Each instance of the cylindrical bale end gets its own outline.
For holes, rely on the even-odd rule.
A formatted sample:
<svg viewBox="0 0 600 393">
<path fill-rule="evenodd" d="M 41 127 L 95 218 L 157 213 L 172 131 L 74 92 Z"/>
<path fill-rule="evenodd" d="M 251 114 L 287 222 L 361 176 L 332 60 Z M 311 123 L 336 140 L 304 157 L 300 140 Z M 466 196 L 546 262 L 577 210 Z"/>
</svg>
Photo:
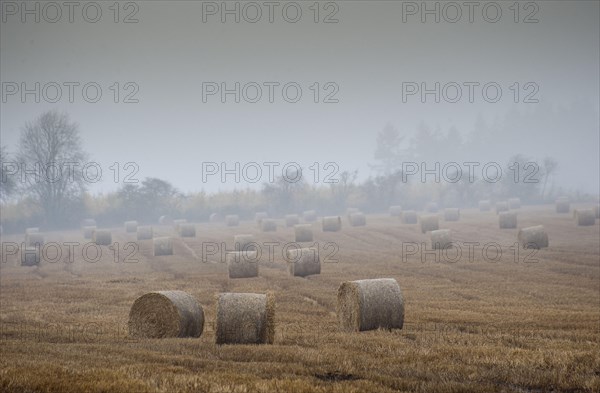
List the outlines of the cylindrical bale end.
<svg viewBox="0 0 600 393">
<path fill-rule="evenodd" d="M 154 256 L 164 256 L 173 255 L 173 243 L 171 237 L 159 237 L 153 239 Z"/>
<path fill-rule="evenodd" d="M 431 243 L 432 249 L 448 249 L 452 247 L 452 239 L 450 230 L 446 229 L 438 229 L 440 230 L 435 230 L 431 232 Z"/>
<path fill-rule="evenodd" d="M 148 240 L 153 239 L 153 228 L 150 226 L 138 226 L 137 231 L 137 240 Z"/>
<path fill-rule="evenodd" d="M 366 226 L 366 217 L 364 213 L 360 212 L 358 212 L 350 214 L 349 219 L 350 225 L 355 227 L 358 226 Z"/>
<path fill-rule="evenodd" d="M 520 229 L 517 236 L 518 237 L 518 241 L 523 248 L 528 249 L 539 249 L 544 248 L 549 246 L 549 241 L 548 236 L 543 226 L 539 225 Z"/>
<path fill-rule="evenodd" d="M 127 221 L 124 223 L 125 231 L 128 233 L 133 233 L 137 231 L 138 223 L 137 221 Z"/>
<path fill-rule="evenodd" d="M 341 218 L 340 216 L 326 216 L 328 217 L 323 217 L 322 222 L 322 228 L 323 232 L 336 232 L 341 230 L 342 223 Z"/>
<path fill-rule="evenodd" d="M 576 211 L 576 215 L 575 220 L 578 226 L 591 226 L 595 225 L 595 221 L 596 217 L 595 212 L 591 209 L 577 209 Z"/>
<path fill-rule="evenodd" d="M 291 276 L 306 277 L 306 276 L 320 274 L 321 270 L 321 265 L 318 248 L 301 248 L 299 249 L 288 249 L 286 257 L 288 264 L 288 270 Z"/>
<path fill-rule="evenodd" d="M 295 236 L 295 241 L 298 242 L 312 242 L 313 240 L 313 229 L 312 224 L 299 224 L 294 226 Z"/>
<path fill-rule="evenodd" d="M 439 229 L 439 219 L 438 215 L 422 215 L 418 218 L 420 218 L 420 224 L 422 233 L 427 233 L 425 232 L 437 230 Z"/>
<path fill-rule="evenodd" d="M 512 229 L 517 228 L 517 213 L 508 211 L 506 212 L 500 212 L 498 216 L 499 220 L 499 228 L 502 229 Z"/>
<path fill-rule="evenodd" d="M 109 230 L 105 230 L 95 229 L 92 234 L 92 241 L 96 243 L 98 245 L 102 245 L 107 246 L 112 244 L 112 236 L 110 231 Z"/>
<path fill-rule="evenodd" d="M 233 279 L 240 278 L 247 278 L 258 277 L 259 271 L 259 266 L 258 255 L 256 251 L 235 251 L 226 253 L 226 260 L 229 274 L 229 278 Z"/>
</svg>

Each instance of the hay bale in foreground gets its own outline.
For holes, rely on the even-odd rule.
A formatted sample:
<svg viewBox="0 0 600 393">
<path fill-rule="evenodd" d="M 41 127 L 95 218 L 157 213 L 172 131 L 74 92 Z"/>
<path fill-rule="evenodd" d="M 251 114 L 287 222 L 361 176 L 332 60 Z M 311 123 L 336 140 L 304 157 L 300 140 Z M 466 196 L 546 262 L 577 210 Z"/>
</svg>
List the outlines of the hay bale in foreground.
<svg viewBox="0 0 600 393">
<path fill-rule="evenodd" d="M 223 293 L 218 296 L 216 307 L 216 344 L 273 344 L 275 333 L 275 300 L 273 294 L 237 293 Z"/>
<path fill-rule="evenodd" d="M 96 226 L 84 226 L 83 229 L 83 235 L 85 239 L 92 239 L 93 233 L 97 228 Z"/>
<path fill-rule="evenodd" d="M 496 214 L 498 214 L 501 212 L 508 211 L 509 209 L 509 205 L 507 201 L 503 201 L 499 202 L 496 202 L 495 207 Z"/>
<path fill-rule="evenodd" d="M 153 228 L 150 226 L 138 226 L 137 229 L 137 240 L 146 240 L 153 239 Z"/>
<path fill-rule="evenodd" d="M 277 229 L 277 223 L 275 219 L 271 219 L 265 218 L 260 220 L 259 225 L 261 231 L 266 232 L 275 232 Z"/>
<path fill-rule="evenodd" d="M 570 210 L 570 203 L 567 197 L 561 197 L 556 200 L 556 208 L 555 206 L 556 213 L 568 213 Z"/>
<path fill-rule="evenodd" d="M 351 213 L 349 217 L 350 225 L 354 227 L 359 226 L 366 226 L 366 218 L 365 214 L 361 212 L 356 212 L 358 213 Z"/>
<path fill-rule="evenodd" d="M 446 208 L 444 211 L 444 217 L 445 221 L 459 221 L 460 217 L 460 209 L 458 208 Z"/>
<path fill-rule="evenodd" d="M 402 223 L 407 224 L 416 224 L 418 221 L 418 216 L 416 212 L 412 210 L 402 211 Z"/>
<path fill-rule="evenodd" d="M 160 216 L 158 222 L 159 220 L 159 224 L 164 225 L 169 225 L 173 223 L 173 221 L 171 217 L 167 215 L 162 215 L 164 216 Z"/>
<path fill-rule="evenodd" d="M 267 212 L 256 212 L 255 215 L 255 221 L 259 227 L 261 226 L 261 222 L 263 219 L 267 219 L 269 217 Z"/>
<path fill-rule="evenodd" d="M 323 232 L 336 232 L 341 230 L 342 223 L 341 221 L 341 217 L 339 216 L 329 216 L 327 217 L 323 217 L 322 222 L 322 228 Z"/>
<path fill-rule="evenodd" d="M 126 221 L 124 224 L 125 230 L 128 234 L 129 233 L 137 232 L 138 224 L 138 222 L 136 221 Z"/>
<path fill-rule="evenodd" d="M 28 247 L 37 247 L 35 246 L 43 247 L 45 242 L 43 234 L 34 232 L 33 233 L 27 234 L 25 237 L 25 246 Z"/>
<path fill-rule="evenodd" d="M 131 337 L 148 338 L 187 337 L 198 337 L 202 334 L 204 325 L 204 313 L 201 306 L 194 297 L 183 291 L 177 290 L 173 291 L 159 291 L 147 293 L 134 301 L 129 314 L 128 330 Z"/>
<path fill-rule="evenodd" d="M 578 226 L 590 226 L 595 225 L 595 221 L 596 217 L 595 212 L 591 209 L 577 209 L 576 212 L 575 210 L 576 214 L 575 220 Z"/>
<path fill-rule="evenodd" d="M 518 233 L 518 241 L 523 248 L 530 249 L 539 249 L 544 248 L 549 246 L 548 236 L 544 229 L 543 225 L 539 225 L 520 229 Z"/>
<path fill-rule="evenodd" d="M 299 224 L 294 226 L 295 236 L 295 241 L 298 242 L 312 242 L 313 240 L 313 231 L 312 224 Z"/>
<path fill-rule="evenodd" d="M 395 217 L 401 217 L 402 213 L 402 207 L 398 205 L 392 205 L 394 206 L 390 206 L 389 211 L 390 216 Z"/>
<path fill-rule="evenodd" d="M 228 268 L 229 278 L 233 279 L 240 278 L 245 278 L 258 277 L 259 271 L 259 263 L 256 251 L 235 251 L 226 253 L 226 261 Z"/>
<path fill-rule="evenodd" d="M 41 259 L 41 246 L 37 246 L 31 247 L 28 246 L 21 250 L 21 266 L 35 266 L 39 264 Z"/>
<path fill-rule="evenodd" d="M 321 264 L 318 249 L 314 248 L 301 248 L 299 249 L 288 249 L 287 252 L 288 271 L 291 276 L 304 277 L 311 275 L 321 274 Z"/>
<path fill-rule="evenodd" d="M 482 211 L 490 211 L 491 209 L 491 201 L 489 200 L 480 200 L 479 203 L 479 210 Z"/>
<path fill-rule="evenodd" d="M 303 220 L 306 222 L 315 222 L 317 219 L 317 214 L 315 210 L 308 210 L 303 212 Z"/>
<path fill-rule="evenodd" d="M 92 234 L 92 241 L 98 245 L 103 245 L 107 246 L 112 244 L 112 236 L 110 231 L 108 230 L 103 230 L 95 229 Z"/>
<path fill-rule="evenodd" d="M 390 278 L 350 281 L 342 283 L 338 289 L 337 302 L 337 312 L 340 329 L 346 332 L 355 332 L 371 330 L 380 328 L 389 329 L 402 329 L 404 317 L 404 299 L 398 281 Z"/>
<path fill-rule="evenodd" d="M 253 250 L 259 246 L 255 241 L 254 236 L 250 234 L 240 234 L 234 236 L 234 249 L 237 251 L 248 251 Z"/>
<path fill-rule="evenodd" d="M 437 230 L 439 229 L 439 219 L 437 215 L 421 215 L 419 218 L 422 233 L 427 233 L 425 232 Z"/>
<path fill-rule="evenodd" d="M 195 237 L 196 235 L 196 228 L 194 224 L 184 223 L 178 225 L 178 234 L 182 237 Z"/>
<path fill-rule="evenodd" d="M 440 230 L 435 230 L 430 233 L 431 237 L 431 243 L 432 249 L 447 249 L 452 247 L 452 239 L 450 230 L 446 229 L 438 229 Z"/>
<path fill-rule="evenodd" d="M 285 215 L 285 219 L 286 227 L 293 227 L 298 224 L 300 223 L 300 219 L 298 215 L 296 214 L 287 214 L 289 215 Z"/>
<path fill-rule="evenodd" d="M 521 202 L 520 198 L 510 198 L 509 197 L 508 202 L 509 209 L 517 209 L 521 208 Z"/>
<path fill-rule="evenodd" d="M 171 237 L 160 237 L 153 239 L 153 244 L 154 256 L 160 256 L 173 255 L 173 243 Z"/>
<path fill-rule="evenodd" d="M 97 226 L 96 220 L 92 218 L 87 218 L 83 220 L 82 221 L 81 226 L 82 228 L 88 226 Z"/>
<path fill-rule="evenodd" d="M 25 230 L 25 234 L 27 235 L 35 233 L 39 233 L 39 228 L 37 227 L 32 227 L 30 228 L 26 228 Z"/>
<path fill-rule="evenodd" d="M 517 228 L 517 213 L 508 211 L 509 212 L 500 212 L 498 216 L 499 220 L 499 228 L 502 229 L 510 229 Z"/>
<path fill-rule="evenodd" d="M 226 226 L 230 227 L 234 227 L 239 226 L 239 216 L 237 215 L 226 215 L 225 218 L 225 222 Z"/>
</svg>

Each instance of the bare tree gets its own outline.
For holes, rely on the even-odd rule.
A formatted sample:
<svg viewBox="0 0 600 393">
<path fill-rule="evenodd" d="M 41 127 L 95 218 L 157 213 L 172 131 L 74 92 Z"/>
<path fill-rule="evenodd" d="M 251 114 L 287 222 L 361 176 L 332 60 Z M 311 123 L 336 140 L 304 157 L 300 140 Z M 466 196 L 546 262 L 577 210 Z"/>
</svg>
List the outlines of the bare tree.
<svg viewBox="0 0 600 393">
<path fill-rule="evenodd" d="M 61 114 L 55 111 L 49 111 L 41 115 L 34 121 L 26 124 L 22 129 L 18 149 L 17 160 L 21 166 L 20 170 L 21 174 L 20 181 L 24 194 L 32 197 L 44 211 L 47 225 L 54 226 L 64 224 L 68 206 L 79 200 L 85 190 L 85 182 L 82 168 L 85 164 L 86 155 L 82 148 L 78 127 L 76 123 L 71 122 L 67 114 Z"/>
<path fill-rule="evenodd" d="M 17 184 L 14 176 L 12 175 L 13 171 L 12 171 L 14 164 L 10 162 L 10 158 L 7 151 L 5 146 L 0 146 L 0 201 L 4 201 L 14 194 Z"/>
<path fill-rule="evenodd" d="M 378 133 L 376 143 L 377 143 L 374 158 L 380 163 L 371 166 L 371 168 L 386 176 L 391 174 L 401 167 L 402 156 L 401 144 L 403 141 L 404 137 L 400 135 L 399 131 L 390 124 L 388 124 Z"/>
<path fill-rule="evenodd" d="M 546 188 L 549 177 L 553 175 L 556 170 L 558 166 L 558 162 L 553 158 L 549 157 L 545 157 L 544 160 L 544 182 L 542 187 L 541 196 L 543 200 L 545 198 Z"/>
</svg>

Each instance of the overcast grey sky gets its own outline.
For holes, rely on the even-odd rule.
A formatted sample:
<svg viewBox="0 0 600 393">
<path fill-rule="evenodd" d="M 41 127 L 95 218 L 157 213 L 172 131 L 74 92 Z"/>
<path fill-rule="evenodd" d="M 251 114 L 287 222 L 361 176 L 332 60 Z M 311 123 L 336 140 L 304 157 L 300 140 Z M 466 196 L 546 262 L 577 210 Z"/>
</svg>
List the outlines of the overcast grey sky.
<svg viewBox="0 0 600 393">
<path fill-rule="evenodd" d="M 169 180 L 182 191 L 214 191 L 252 185 L 243 182 L 222 184 L 216 176 L 203 183 L 201 162 L 260 162 L 337 163 L 341 169 L 359 169 L 361 179 L 371 174 L 368 164 L 372 162 L 376 134 L 389 122 L 409 138 L 421 121 L 445 131 L 454 125 L 464 134 L 472 132 L 478 115 L 491 124 L 517 110 L 524 113 L 542 113 L 541 107 L 561 108 L 587 102 L 592 112 L 547 126 L 548 138 L 538 138 L 524 146 L 522 137 L 512 135 L 502 148 L 466 153 L 463 161 L 494 159 L 504 160 L 514 153 L 525 153 L 539 160 L 548 154 L 559 161 L 558 183 L 567 187 L 598 193 L 598 123 L 600 51 L 599 1 L 554 1 L 520 2 L 517 16 L 512 1 L 476 2 L 472 23 L 462 1 L 460 19 L 453 7 L 440 2 L 440 23 L 430 14 L 422 24 L 420 2 L 364 1 L 319 2 L 319 15 L 315 15 L 314 1 L 274 2 L 272 24 L 269 20 L 269 8 L 261 1 L 250 6 L 240 2 L 240 23 L 230 14 L 221 22 L 221 2 L 166 1 L 121 2 L 117 16 L 112 2 L 76 3 L 71 24 L 67 7 L 61 6 L 62 17 L 43 2 L 39 3 L 39 23 L 33 14 L 23 14 L 22 2 L 3 2 L 0 32 L 0 78 L 3 84 L 1 115 L 1 143 L 14 152 L 21 126 L 49 108 L 67 112 L 80 126 L 85 148 L 105 171 L 104 181 L 91 188 L 95 191 L 115 190 L 119 185 L 109 181 L 111 163 L 137 162 L 139 179 L 150 176 Z M 447 102 L 455 95 L 450 88 L 437 104 L 431 94 L 423 104 L 418 94 L 402 97 L 407 82 L 434 84 L 455 82 L 463 86 L 463 97 L 456 103 Z M 229 88 L 254 82 L 262 87 L 262 98 L 256 103 L 247 102 L 256 95 L 252 83 L 237 104 L 231 94 L 223 104 L 219 94 L 203 97 L 203 84 L 215 82 L 219 87 L 223 81 Z M 62 86 L 62 98 L 53 104 L 42 95 L 38 104 L 33 95 L 8 94 L 11 87 L 24 82 L 29 89 L 54 82 Z M 293 81 L 302 88 L 302 96 L 297 103 L 285 102 L 281 87 Z M 85 102 L 81 86 L 91 82 L 102 87 L 102 96 L 97 103 Z M 483 98 L 481 86 L 491 82 L 502 87 L 502 97 L 495 104 Z M 473 103 L 469 102 L 466 82 L 477 82 Z M 72 104 L 64 82 L 77 82 Z M 268 101 L 269 89 L 263 82 L 275 82 L 273 104 Z M 523 102 L 534 89 L 539 104 Z M 124 103 L 125 96 L 133 91 L 138 103 Z M 119 103 L 114 102 L 115 81 L 119 83 Z M 331 92 L 339 102 L 325 103 L 325 97 Z M 514 83 L 519 82 L 519 96 L 515 104 Z M 287 22 L 295 18 L 298 7 L 303 12 L 296 23 Z M 55 91 L 49 84 L 46 93 L 52 100 Z M 103 14 L 91 24 L 98 8 Z M 337 19 L 337 23 L 323 23 L 326 18 Z M 261 8 L 262 16 L 257 17 L 255 4 Z M 296 95 L 288 89 L 288 101 Z M 34 11 L 37 1 L 27 3 Z M 226 2 L 233 10 L 237 2 Z M 425 2 L 432 9 L 437 2 Z M 547 121 L 540 114 L 539 125 Z M 254 24 L 244 20 L 258 18 Z M 123 23 L 126 18 L 138 23 Z M 315 89 L 320 93 L 315 104 Z"/>
</svg>

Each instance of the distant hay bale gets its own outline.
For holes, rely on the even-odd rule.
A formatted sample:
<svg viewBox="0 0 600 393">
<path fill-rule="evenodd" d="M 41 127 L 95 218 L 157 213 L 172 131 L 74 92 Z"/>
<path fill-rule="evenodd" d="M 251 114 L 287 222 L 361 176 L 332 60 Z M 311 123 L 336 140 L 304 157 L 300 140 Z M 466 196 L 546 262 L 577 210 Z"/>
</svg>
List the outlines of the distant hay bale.
<svg viewBox="0 0 600 393">
<path fill-rule="evenodd" d="M 182 223 L 178 225 L 178 234 L 182 237 L 195 237 L 196 235 L 196 228 L 194 224 L 186 223 Z"/>
<path fill-rule="evenodd" d="M 419 218 L 422 233 L 427 233 L 425 232 L 437 230 L 439 229 L 439 220 L 438 215 L 421 215 Z"/>
<path fill-rule="evenodd" d="M 245 278 L 258 277 L 259 271 L 259 263 L 256 251 L 235 251 L 226 253 L 226 261 L 228 268 L 229 278 L 233 279 L 240 278 Z"/>
<path fill-rule="evenodd" d="M 138 222 L 136 221 L 127 221 L 124 224 L 125 230 L 128 234 L 129 233 L 137 232 Z"/>
<path fill-rule="evenodd" d="M 44 244 L 44 238 L 43 234 L 34 232 L 33 232 L 26 235 L 25 240 L 26 247 L 34 247 L 38 244 L 41 248 Z"/>
<path fill-rule="evenodd" d="M 306 222 L 315 222 L 317 219 L 317 214 L 315 210 L 308 210 L 303 212 L 303 220 Z"/>
<path fill-rule="evenodd" d="M 350 281 L 342 283 L 338 289 L 337 302 L 337 312 L 340 329 L 346 332 L 359 332 L 381 328 L 388 329 L 402 329 L 404 318 L 404 299 L 398 281 L 390 278 Z"/>
<path fill-rule="evenodd" d="M 153 228 L 150 226 L 138 226 L 137 229 L 137 240 L 148 240 L 153 238 Z"/>
<path fill-rule="evenodd" d="M 286 227 L 293 227 L 298 224 L 300 223 L 300 219 L 298 215 L 296 214 L 287 214 L 289 215 L 285 215 L 285 219 Z"/>
<path fill-rule="evenodd" d="M 312 242 L 313 240 L 313 231 L 312 224 L 299 224 L 294 226 L 295 236 L 295 241 L 298 242 Z"/>
<path fill-rule="evenodd" d="M 273 294 L 237 293 L 223 293 L 218 296 L 216 308 L 216 344 L 273 344 L 275 333 L 275 300 Z"/>
<path fill-rule="evenodd" d="M 418 221 L 418 216 L 416 212 L 412 210 L 402 211 L 402 223 L 407 224 L 416 224 Z"/>
<path fill-rule="evenodd" d="M 523 248 L 539 249 L 544 248 L 549 246 L 548 236 L 544 229 L 543 225 L 539 225 L 520 229 L 517 236 L 518 237 L 518 241 Z"/>
<path fill-rule="evenodd" d="M 596 217 L 595 212 L 591 209 L 577 209 L 576 212 L 576 216 L 575 220 L 578 226 L 590 226 L 595 225 L 595 221 Z"/>
<path fill-rule="evenodd" d="M 227 215 L 226 214 L 225 219 L 226 226 L 230 227 L 234 227 L 239 226 L 239 216 L 237 215 Z"/>
<path fill-rule="evenodd" d="M 345 213 L 348 218 L 349 219 L 352 214 L 359 213 L 360 211 L 360 209 L 352 207 L 350 207 L 346 209 L 346 213 Z"/>
<path fill-rule="evenodd" d="M 209 217 L 209 221 L 212 222 L 218 222 L 222 221 L 222 218 L 220 214 L 215 212 L 216 213 L 212 213 Z"/>
<path fill-rule="evenodd" d="M 437 203 L 433 202 L 431 202 L 426 205 L 425 209 L 427 212 L 434 213 L 438 212 L 439 208 Z"/>
<path fill-rule="evenodd" d="M 438 229 L 440 230 L 435 230 L 430 233 L 431 237 L 431 243 L 432 249 L 447 249 L 452 247 L 452 239 L 450 230 L 446 229 Z"/>
<path fill-rule="evenodd" d="M 340 231 L 342 226 L 341 217 L 339 216 L 330 216 L 326 217 L 323 217 L 322 222 L 322 230 L 325 232 L 333 232 Z"/>
<path fill-rule="evenodd" d="M 510 198 L 509 197 L 508 202 L 509 209 L 519 209 L 521 206 L 521 202 L 520 198 Z"/>
<path fill-rule="evenodd" d="M 499 214 L 501 212 L 508 211 L 509 209 L 509 205 L 507 201 L 502 201 L 500 202 L 496 202 L 495 208 L 496 212 L 496 214 Z"/>
<path fill-rule="evenodd" d="M 568 213 L 570 210 L 570 203 L 567 197 L 561 197 L 556 200 L 556 213 Z"/>
<path fill-rule="evenodd" d="M 482 211 L 490 211 L 491 209 L 491 201 L 489 200 L 480 200 L 479 203 L 479 210 Z"/>
<path fill-rule="evenodd" d="M 84 226 L 83 229 L 83 235 L 85 239 L 92 239 L 93 233 L 97 228 L 96 226 Z"/>
<path fill-rule="evenodd" d="M 444 217 L 445 221 L 459 221 L 460 217 L 460 209 L 458 208 L 446 208 L 444 211 Z"/>
<path fill-rule="evenodd" d="M 172 222 L 175 232 L 178 233 L 180 232 L 180 226 L 187 223 L 187 219 L 176 219 Z"/>
<path fill-rule="evenodd" d="M 390 216 L 395 217 L 401 217 L 402 213 L 402 207 L 398 205 L 393 205 L 395 206 L 390 206 L 389 211 Z"/>
<path fill-rule="evenodd" d="M 171 217 L 167 215 L 164 215 L 159 217 L 159 224 L 164 225 L 169 225 L 173 223 L 173 221 Z"/>
<path fill-rule="evenodd" d="M 92 233 L 92 241 L 98 245 L 105 245 L 107 246 L 112 244 L 112 236 L 110 231 L 108 230 L 103 230 L 95 229 Z"/>
<path fill-rule="evenodd" d="M 311 275 L 321 274 L 321 265 L 318 248 L 301 248 L 299 249 L 288 249 L 287 254 L 288 270 L 291 276 L 305 277 Z"/>
<path fill-rule="evenodd" d="M 260 220 L 259 225 L 261 231 L 266 232 L 275 232 L 277 229 L 277 220 L 265 218 Z"/>
<path fill-rule="evenodd" d="M 21 250 L 21 266 L 34 266 L 39 265 L 41 258 L 41 246 L 33 247 L 28 246 Z"/>
<path fill-rule="evenodd" d="M 266 219 L 269 217 L 268 213 L 266 212 L 256 212 L 255 215 L 255 221 L 260 228 L 261 222 L 261 220 Z"/>
<path fill-rule="evenodd" d="M 86 218 L 88 219 L 84 219 L 81 224 L 82 227 L 91 226 L 97 226 L 96 220 L 92 218 Z"/>
<path fill-rule="evenodd" d="M 351 213 L 349 217 L 350 225 L 354 227 L 359 226 L 366 226 L 366 218 L 365 214 L 361 212 L 356 212 L 358 213 Z"/>
<path fill-rule="evenodd" d="M 177 290 L 173 291 L 158 291 L 145 294 L 134 301 L 129 314 L 128 328 L 130 337 L 147 338 L 190 337 L 198 337 L 202 334 L 204 325 L 204 313 L 201 306 L 194 297 L 183 291 Z"/>
<path fill-rule="evenodd" d="M 173 255 L 173 243 L 171 237 L 160 237 L 153 239 L 153 244 L 154 256 L 160 256 Z"/>
<path fill-rule="evenodd" d="M 237 251 L 247 251 L 254 250 L 257 245 L 256 246 L 255 240 L 253 235 L 249 234 L 240 234 L 234 236 L 234 249 Z M 250 245 L 254 243 L 254 246 L 250 246 Z"/>
<path fill-rule="evenodd" d="M 499 228 L 502 229 L 510 229 L 517 228 L 517 213 L 508 211 L 509 212 L 500 212 L 498 216 L 499 220 Z"/>
<path fill-rule="evenodd" d="M 27 235 L 35 233 L 39 233 L 39 228 L 37 227 L 32 227 L 30 228 L 26 228 L 25 233 Z"/>
</svg>

